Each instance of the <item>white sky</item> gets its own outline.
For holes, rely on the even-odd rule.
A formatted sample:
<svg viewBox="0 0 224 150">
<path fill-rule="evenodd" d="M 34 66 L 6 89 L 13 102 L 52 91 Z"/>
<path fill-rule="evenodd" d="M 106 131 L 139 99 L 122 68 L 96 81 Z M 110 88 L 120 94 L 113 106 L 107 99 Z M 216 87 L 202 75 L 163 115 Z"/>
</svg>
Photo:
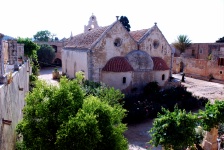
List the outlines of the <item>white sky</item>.
<svg viewBox="0 0 224 150">
<path fill-rule="evenodd" d="M 214 42 L 224 36 L 224 0 L 140 0 L 136 1 L 128 0 L 69 0 L 0 0 L 0 33 L 15 37 L 27 37 L 32 38 L 37 31 L 48 30 L 52 33 L 56 34 L 59 39 L 64 37 L 68 38 L 72 32 L 75 35 L 84 32 L 84 25 L 88 25 L 89 18 L 93 13 L 97 18 L 99 26 L 106 26 L 111 24 L 116 20 L 116 16 L 127 16 L 131 26 L 131 31 L 149 28 L 153 26 L 155 21 L 169 43 L 174 42 L 177 36 L 181 34 L 188 35 L 191 40 L 195 43 Z"/>
</svg>

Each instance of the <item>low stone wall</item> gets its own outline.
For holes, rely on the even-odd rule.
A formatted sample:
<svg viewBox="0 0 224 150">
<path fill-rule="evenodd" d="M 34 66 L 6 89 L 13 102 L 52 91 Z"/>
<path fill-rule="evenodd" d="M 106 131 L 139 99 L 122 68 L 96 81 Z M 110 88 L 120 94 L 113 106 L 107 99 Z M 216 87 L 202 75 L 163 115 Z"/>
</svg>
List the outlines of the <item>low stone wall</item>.
<svg viewBox="0 0 224 150">
<path fill-rule="evenodd" d="M 8 83 L 0 85 L 0 150 L 11 150 L 15 149 L 16 134 L 15 131 L 16 126 L 23 116 L 23 114 L 22 110 L 25 104 L 25 103 L 24 99 L 26 94 L 29 90 L 29 81 L 30 67 L 29 62 L 24 62 L 26 63 L 19 67 L 19 70 L 12 73 L 12 79 L 10 83 Z"/>
</svg>

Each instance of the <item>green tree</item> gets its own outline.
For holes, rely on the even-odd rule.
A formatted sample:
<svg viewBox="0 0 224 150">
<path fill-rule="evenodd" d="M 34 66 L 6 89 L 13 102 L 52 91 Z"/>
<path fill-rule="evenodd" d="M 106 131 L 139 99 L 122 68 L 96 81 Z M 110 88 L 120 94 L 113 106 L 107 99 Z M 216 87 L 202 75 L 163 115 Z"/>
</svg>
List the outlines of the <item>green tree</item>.
<svg viewBox="0 0 224 150">
<path fill-rule="evenodd" d="M 39 74 L 39 67 L 37 55 L 37 52 L 40 48 L 40 46 L 39 46 L 30 39 L 28 38 L 24 38 L 18 37 L 17 42 L 23 44 L 24 44 L 24 55 L 30 59 L 32 67 L 32 77 L 33 75 L 36 76 Z"/>
<path fill-rule="evenodd" d="M 29 93 L 26 98 L 26 105 L 23 110 L 24 114 L 24 118 L 17 126 L 17 133 L 23 136 L 23 141 L 16 143 L 22 149 L 42 149 L 44 150 L 53 149 L 57 150 L 62 149 L 66 150 L 73 149 L 81 150 L 82 149 L 100 150 L 109 149 L 113 149 L 122 150 L 127 149 L 127 140 L 124 138 L 123 133 L 126 129 L 126 125 L 121 122 L 125 114 L 125 110 L 120 107 L 112 107 L 108 102 L 100 100 L 101 98 L 93 96 L 87 96 L 82 87 L 82 81 L 84 80 L 78 77 L 74 80 L 69 80 L 64 77 L 62 77 L 58 86 L 53 86 L 41 81 L 37 81 L 35 87 L 32 92 Z M 120 100 L 120 97 L 116 98 Z"/>
<path fill-rule="evenodd" d="M 178 51 L 179 49 L 181 53 L 184 53 L 186 49 L 190 47 L 191 45 L 191 41 L 188 37 L 187 35 L 180 35 L 177 37 L 177 41 L 174 42 L 173 45 Z"/>
<path fill-rule="evenodd" d="M 178 150 L 188 147 L 186 146 L 191 146 L 195 143 L 196 139 L 196 133 L 195 129 L 197 121 L 197 116 L 190 113 L 186 113 L 186 111 L 185 110 L 181 110 L 176 107 L 175 108 L 173 112 L 171 112 L 163 108 L 161 115 L 159 112 L 158 116 L 159 117 L 155 119 L 153 123 L 153 127 L 151 128 L 150 133 L 152 137 L 150 143 L 155 146 L 162 145 L 166 150 L 175 149 L 173 150 Z"/>
<path fill-rule="evenodd" d="M 220 38 L 218 38 L 220 39 L 215 42 L 217 43 L 224 43 L 224 37 Z"/>
<path fill-rule="evenodd" d="M 41 67 L 42 66 L 50 65 L 55 57 L 55 51 L 51 46 L 46 44 L 42 44 L 41 46 L 40 44 L 40 48 L 37 53 L 38 57 L 38 61 Z"/>
<path fill-rule="evenodd" d="M 130 26 L 128 18 L 125 16 L 121 16 L 119 20 L 121 22 L 128 32 L 130 31 L 131 26 Z"/>
<path fill-rule="evenodd" d="M 44 42 L 48 42 L 51 36 L 51 32 L 47 30 L 43 30 L 45 31 L 39 31 L 33 36 L 35 40 L 35 41 Z"/>
<path fill-rule="evenodd" d="M 24 55 L 30 58 L 37 58 L 37 51 L 39 50 L 40 46 L 39 47 L 36 43 L 32 42 L 33 41 L 29 38 L 24 38 L 18 37 L 17 42 L 20 43 L 24 44 Z"/>
</svg>

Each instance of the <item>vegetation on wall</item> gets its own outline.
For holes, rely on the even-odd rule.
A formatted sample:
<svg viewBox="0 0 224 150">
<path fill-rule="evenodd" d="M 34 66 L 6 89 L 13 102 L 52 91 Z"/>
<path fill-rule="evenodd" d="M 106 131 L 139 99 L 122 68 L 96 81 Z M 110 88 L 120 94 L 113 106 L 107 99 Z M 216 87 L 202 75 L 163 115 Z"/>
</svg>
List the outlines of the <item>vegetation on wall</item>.
<svg viewBox="0 0 224 150">
<path fill-rule="evenodd" d="M 89 88 L 84 83 L 83 77 L 78 73 L 75 80 L 69 80 L 64 77 L 62 77 L 58 86 L 49 85 L 42 81 L 37 81 L 35 86 L 32 91 L 26 97 L 26 105 L 23 111 L 24 117 L 17 127 L 17 133 L 22 136 L 23 141 L 17 142 L 17 149 L 41 149 L 45 150 L 52 149 L 62 149 L 66 150 L 71 149 L 87 149 L 85 150 L 113 149 L 122 150 L 127 149 L 127 140 L 124 138 L 123 133 L 126 129 L 126 125 L 121 122 L 125 115 L 125 111 L 120 104 L 116 101 L 122 98 L 122 94 L 118 93 L 114 95 L 117 91 L 112 89 L 100 89 L 96 95 L 93 89 L 91 94 L 86 92 Z M 109 100 L 115 101 L 111 104 Z"/>
</svg>

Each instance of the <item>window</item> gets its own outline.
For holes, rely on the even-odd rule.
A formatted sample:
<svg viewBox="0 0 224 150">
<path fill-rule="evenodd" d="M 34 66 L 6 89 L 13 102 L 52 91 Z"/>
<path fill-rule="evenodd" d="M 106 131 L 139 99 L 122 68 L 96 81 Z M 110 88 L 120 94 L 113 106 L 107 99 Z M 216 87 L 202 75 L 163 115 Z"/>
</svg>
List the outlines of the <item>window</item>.
<svg viewBox="0 0 224 150">
<path fill-rule="evenodd" d="M 52 44 L 52 48 L 56 51 L 54 52 L 57 53 L 57 46 L 53 45 Z"/>
<path fill-rule="evenodd" d="M 220 71 L 220 75 L 221 74 L 224 72 Z"/>
<path fill-rule="evenodd" d="M 218 65 L 220 66 L 224 66 L 224 58 L 219 58 L 218 61 Z"/>
<path fill-rule="evenodd" d="M 116 38 L 114 42 L 114 46 L 118 47 L 121 46 L 122 42 L 120 38 Z"/>
<path fill-rule="evenodd" d="M 201 55 L 203 53 L 203 49 L 200 49 L 199 52 Z"/>
<path fill-rule="evenodd" d="M 126 82 L 126 77 L 123 77 L 123 84 L 127 83 Z"/>
<path fill-rule="evenodd" d="M 162 78 L 162 80 L 165 80 L 165 75 L 163 73 Z"/>
<path fill-rule="evenodd" d="M 195 56 L 195 50 L 192 50 L 192 56 Z"/>
<path fill-rule="evenodd" d="M 154 49 L 157 49 L 159 45 L 159 41 L 157 40 L 155 40 L 154 39 L 153 44 Z"/>
</svg>

